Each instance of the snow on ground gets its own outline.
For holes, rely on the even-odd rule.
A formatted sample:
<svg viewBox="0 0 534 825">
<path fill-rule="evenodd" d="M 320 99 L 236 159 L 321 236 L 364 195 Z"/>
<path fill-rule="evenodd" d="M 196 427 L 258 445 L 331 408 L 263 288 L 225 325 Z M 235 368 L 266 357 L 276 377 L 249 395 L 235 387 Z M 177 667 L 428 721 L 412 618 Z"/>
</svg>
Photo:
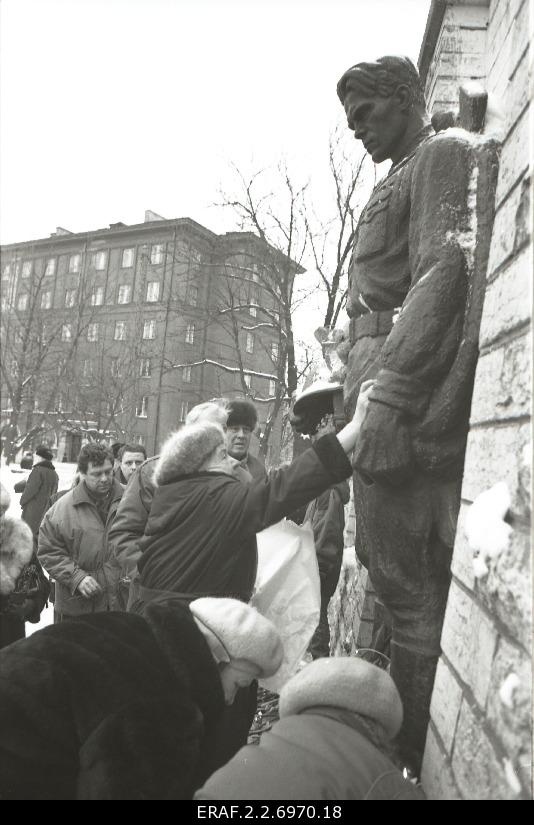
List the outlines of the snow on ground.
<svg viewBox="0 0 534 825">
<path fill-rule="evenodd" d="M 2 462 L 0 466 L 0 479 L 4 487 L 8 489 L 11 497 L 10 507 L 7 512 L 8 514 L 19 518 L 21 513 L 20 504 L 21 493 L 14 493 L 14 485 L 21 480 L 29 478 L 30 470 L 21 470 L 19 464 L 6 465 L 2 456 Z M 72 463 L 59 463 L 54 465 L 59 477 L 59 490 L 70 488 L 76 469 L 76 464 Z M 42 611 L 39 623 L 35 624 L 26 622 L 26 636 L 30 635 L 36 631 L 48 625 L 53 623 L 53 605 L 50 604 Z"/>
</svg>

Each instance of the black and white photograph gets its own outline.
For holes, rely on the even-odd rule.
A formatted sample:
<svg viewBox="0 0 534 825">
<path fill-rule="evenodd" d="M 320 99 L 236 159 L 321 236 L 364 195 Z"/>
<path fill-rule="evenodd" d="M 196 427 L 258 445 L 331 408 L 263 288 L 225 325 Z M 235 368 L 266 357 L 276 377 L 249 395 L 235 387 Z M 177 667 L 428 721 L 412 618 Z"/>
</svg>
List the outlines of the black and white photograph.
<svg viewBox="0 0 534 825">
<path fill-rule="evenodd" d="M 533 799 L 532 568 L 533 213 L 532 208 L 534 3 L 530 0 L 0 0 L 0 800 L 181 800 L 192 819 L 285 819 L 350 821 L 355 800 L 529 801 Z"/>
</svg>

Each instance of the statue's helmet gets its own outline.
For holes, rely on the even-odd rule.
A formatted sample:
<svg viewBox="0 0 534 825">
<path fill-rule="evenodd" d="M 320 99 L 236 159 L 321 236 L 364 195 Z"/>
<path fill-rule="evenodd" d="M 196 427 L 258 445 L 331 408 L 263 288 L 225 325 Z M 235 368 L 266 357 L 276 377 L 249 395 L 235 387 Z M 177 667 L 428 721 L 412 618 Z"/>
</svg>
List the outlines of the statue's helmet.
<svg viewBox="0 0 534 825">
<path fill-rule="evenodd" d="M 333 415 L 336 429 L 344 425 L 343 406 L 343 384 L 331 382 L 324 380 L 317 380 L 297 395 L 291 413 L 290 422 L 297 432 L 304 435 L 315 435 L 322 419 L 327 415 Z"/>
</svg>

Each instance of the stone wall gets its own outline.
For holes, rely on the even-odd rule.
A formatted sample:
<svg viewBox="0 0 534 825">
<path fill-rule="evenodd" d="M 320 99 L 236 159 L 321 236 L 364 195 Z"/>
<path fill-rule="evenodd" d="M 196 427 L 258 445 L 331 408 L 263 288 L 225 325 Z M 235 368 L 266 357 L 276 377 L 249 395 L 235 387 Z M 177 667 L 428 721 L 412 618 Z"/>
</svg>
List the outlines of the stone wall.
<svg viewBox="0 0 534 825">
<path fill-rule="evenodd" d="M 423 785 L 430 799 L 506 800 L 530 798 L 532 790 L 531 670 L 532 610 L 530 532 L 530 467 L 532 258 L 529 151 L 529 41 L 532 32 L 528 0 L 492 0 L 486 9 L 485 80 L 491 103 L 503 115 L 503 143 L 480 342 L 481 350 L 473 398 L 460 513 L 452 568 L 453 576 L 442 638 L 443 653 L 436 675 L 423 771 Z M 465 523 L 473 501 L 497 482 L 505 482 L 512 500 L 506 520 L 513 527 L 507 549 L 488 562 L 489 573 L 476 579 L 473 566 L 473 549 L 466 538 Z M 426 79 L 427 88 L 438 88 L 445 33 L 437 39 L 436 52 Z M 458 2 L 453 9 L 457 23 L 471 7 Z"/>
</svg>

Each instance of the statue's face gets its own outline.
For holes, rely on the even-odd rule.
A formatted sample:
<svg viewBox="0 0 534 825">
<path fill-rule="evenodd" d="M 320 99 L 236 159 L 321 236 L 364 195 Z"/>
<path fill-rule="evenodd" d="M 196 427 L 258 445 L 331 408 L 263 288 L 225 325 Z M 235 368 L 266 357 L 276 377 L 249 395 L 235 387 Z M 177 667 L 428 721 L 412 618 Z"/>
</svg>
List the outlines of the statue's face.
<svg viewBox="0 0 534 825">
<path fill-rule="evenodd" d="M 361 141 L 376 164 L 388 159 L 395 159 L 403 140 L 406 131 L 408 120 L 406 110 L 395 95 L 389 97 L 371 96 L 356 89 L 350 89 L 345 98 L 344 104 L 349 128 L 354 131 L 355 138 Z"/>
</svg>

